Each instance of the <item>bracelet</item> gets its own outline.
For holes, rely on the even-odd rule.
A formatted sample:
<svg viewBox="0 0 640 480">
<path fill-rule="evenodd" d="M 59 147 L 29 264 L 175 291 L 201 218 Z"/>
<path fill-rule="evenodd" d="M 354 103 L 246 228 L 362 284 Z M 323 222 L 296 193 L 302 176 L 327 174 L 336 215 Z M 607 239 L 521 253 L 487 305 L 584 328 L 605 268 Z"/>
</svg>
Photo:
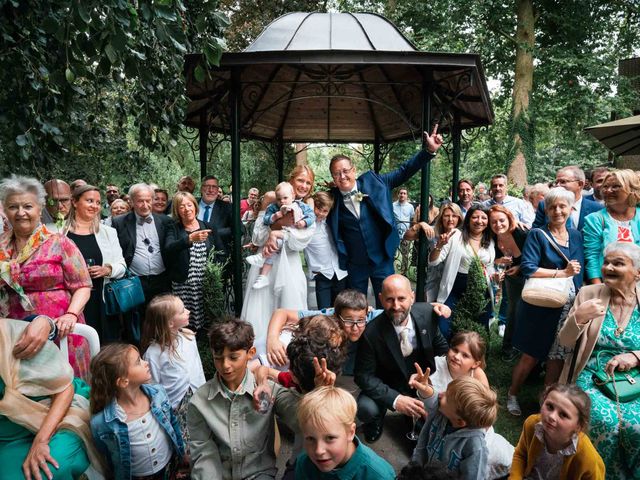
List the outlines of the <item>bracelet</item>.
<svg viewBox="0 0 640 480">
<path fill-rule="evenodd" d="M 53 341 L 56 337 L 58 332 L 56 323 L 54 321 L 51 317 L 45 315 L 41 315 L 44 317 L 48 320 L 50 328 L 50 332 L 48 336 L 48 340 Z"/>
<path fill-rule="evenodd" d="M 68 314 L 74 316 L 76 319 L 76 321 L 79 320 L 79 315 L 71 311 L 66 311 L 65 314 Z"/>
<path fill-rule="evenodd" d="M 556 269 L 552 277 L 552 278 L 556 278 L 558 273 L 558 269 L 556 267 Z"/>
</svg>

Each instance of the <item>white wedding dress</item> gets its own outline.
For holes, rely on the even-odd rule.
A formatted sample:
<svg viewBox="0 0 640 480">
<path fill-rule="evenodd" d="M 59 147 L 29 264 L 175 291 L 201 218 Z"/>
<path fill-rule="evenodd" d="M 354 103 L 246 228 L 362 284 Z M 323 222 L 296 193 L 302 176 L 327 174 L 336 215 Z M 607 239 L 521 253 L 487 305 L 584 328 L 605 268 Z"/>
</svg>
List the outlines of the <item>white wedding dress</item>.
<svg viewBox="0 0 640 480">
<path fill-rule="evenodd" d="M 305 248 L 311 239 L 315 230 L 315 223 L 309 227 L 302 229 L 283 227 L 284 235 L 282 249 L 275 261 L 269 275 L 269 286 L 257 290 L 252 287 L 260 271 L 260 266 L 251 266 L 248 274 L 241 315 L 242 319 L 252 324 L 256 340 L 266 338 L 269 321 L 274 310 L 280 308 L 303 310 L 307 310 L 307 282 L 303 271 L 300 252 Z M 252 239 L 253 244 L 260 246 L 265 245 L 270 233 L 270 228 L 263 223 L 264 212 L 260 212 L 255 224 Z"/>
</svg>

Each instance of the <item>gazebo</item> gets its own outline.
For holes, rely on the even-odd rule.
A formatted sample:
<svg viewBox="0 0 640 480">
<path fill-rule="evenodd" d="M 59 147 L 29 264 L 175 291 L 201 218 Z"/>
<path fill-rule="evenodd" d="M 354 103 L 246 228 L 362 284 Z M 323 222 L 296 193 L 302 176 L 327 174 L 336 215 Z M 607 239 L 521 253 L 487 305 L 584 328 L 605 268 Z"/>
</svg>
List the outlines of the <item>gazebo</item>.
<svg viewBox="0 0 640 480">
<path fill-rule="evenodd" d="M 458 178 L 462 131 L 492 124 L 493 112 L 479 55 L 421 52 L 390 22 L 380 15 L 368 13 L 295 13 L 287 14 L 273 21 L 247 49 L 239 53 L 224 53 L 218 67 L 207 67 L 202 54 L 191 54 L 184 57 L 189 102 L 185 124 L 198 130 L 201 173 L 205 175 L 207 166 L 207 140 L 210 132 L 227 134 L 231 139 L 233 205 L 235 222 L 233 260 L 235 310 L 240 313 L 242 301 L 240 226 L 240 139 L 244 138 L 272 142 L 276 147 L 279 179 L 283 178 L 284 143 L 370 143 L 374 145 L 374 165 L 377 172 L 381 167 L 381 146 L 392 142 L 421 139 L 421 133 L 439 123 L 439 130 L 451 133 L 452 144 L 454 193 Z M 418 300 L 422 300 L 424 294 L 426 243 L 422 237 L 419 244 L 417 290 Z M 428 202 L 430 169 L 428 164 L 421 171 L 421 205 Z M 427 215 L 427 209 L 421 209 L 421 216 Z"/>
</svg>

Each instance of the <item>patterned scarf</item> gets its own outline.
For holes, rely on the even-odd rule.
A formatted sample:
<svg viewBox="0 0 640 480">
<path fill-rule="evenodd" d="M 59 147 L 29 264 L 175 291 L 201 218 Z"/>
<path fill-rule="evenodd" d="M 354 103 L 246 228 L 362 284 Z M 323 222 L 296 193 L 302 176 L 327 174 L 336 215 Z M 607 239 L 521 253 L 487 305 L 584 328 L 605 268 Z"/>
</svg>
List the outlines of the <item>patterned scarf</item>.
<svg viewBox="0 0 640 480">
<path fill-rule="evenodd" d="M 9 295 L 8 288 L 10 288 L 19 296 L 21 305 L 25 311 L 32 311 L 34 307 L 22 287 L 18 282 L 20 273 L 20 265 L 30 258 L 52 234 L 42 223 L 33 232 L 25 245 L 15 258 L 13 258 L 14 238 L 12 230 L 0 235 L 0 317 L 7 317 L 9 312 Z"/>
</svg>

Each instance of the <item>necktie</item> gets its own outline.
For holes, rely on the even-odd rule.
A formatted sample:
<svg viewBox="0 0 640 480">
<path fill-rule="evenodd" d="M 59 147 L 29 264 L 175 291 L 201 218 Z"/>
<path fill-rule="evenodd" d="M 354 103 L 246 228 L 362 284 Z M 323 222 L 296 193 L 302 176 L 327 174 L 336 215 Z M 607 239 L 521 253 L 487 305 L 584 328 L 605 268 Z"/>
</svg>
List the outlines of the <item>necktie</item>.
<svg viewBox="0 0 640 480">
<path fill-rule="evenodd" d="M 409 330 L 410 329 L 406 328 L 400 332 L 400 346 L 403 357 L 407 357 L 411 355 L 413 351 L 413 348 L 409 339 Z"/>
<path fill-rule="evenodd" d="M 143 218 L 142 217 L 138 218 L 138 223 L 139 225 L 143 225 L 144 223 L 148 223 L 148 224 L 152 223 L 152 219 L 153 220 L 151 215 L 148 216 Z"/>
<path fill-rule="evenodd" d="M 211 207 L 210 205 L 206 205 L 204 210 L 203 221 L 205 222 L 209 222 L 210 213 Z"/>
</svg>

